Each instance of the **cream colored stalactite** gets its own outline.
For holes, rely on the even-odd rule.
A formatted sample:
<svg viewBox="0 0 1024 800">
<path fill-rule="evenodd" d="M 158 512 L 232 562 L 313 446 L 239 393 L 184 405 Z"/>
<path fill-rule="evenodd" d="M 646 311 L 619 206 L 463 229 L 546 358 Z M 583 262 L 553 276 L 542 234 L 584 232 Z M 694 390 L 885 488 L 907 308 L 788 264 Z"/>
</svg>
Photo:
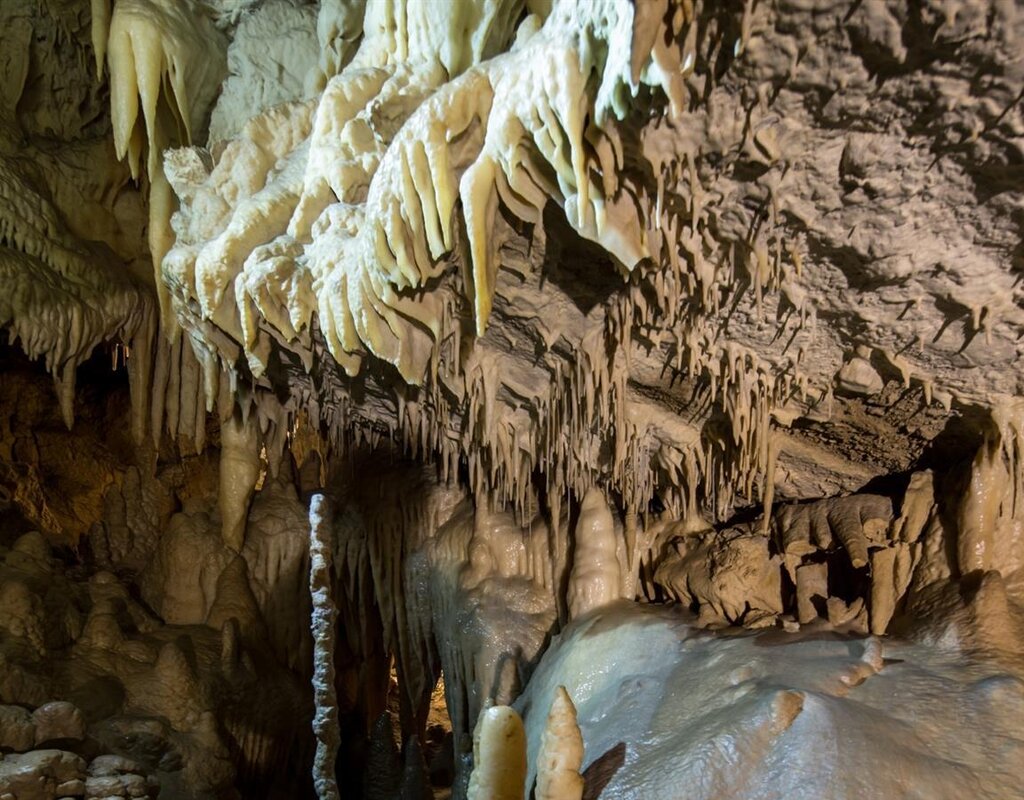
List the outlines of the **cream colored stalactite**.
<svg viewBox="0 0 1024 800">
<path fill-rule="evenodd" d="M 523 0 L 465 0 L 459 3 L 441 4 L 403 0 L 368 0 L 363 25 L 365 41 L 373 46 L 360 48 L 353 63 L 362 65 L 382 60 L 420 62 L 436 59 L 443 65 L 450 76 L 455 76 L 471 66 L 495 55 L 507 45 L 523 7 Z"/>
<path fill-rule="evenodd" d="M 423 378 L 424 364 L 411 360 L 403 343 L 411 334 L 411 325 L 381 300 L 390 289 L 414 289 L 436 274 L 438 261 L 452 246 L 452 217 L 457 197 L 461 196 L 469 235 L 478 333 L 482 333 L 490 312 L 495 267 L 489 233 L 497 207 L 495 160 L 483 154 L 474 162 L 448 145 L 452 138 L 469 133 L 469 142 L 479 141 L 479 123 L 489 115 L 494 94 L 489 74 L 495 70 L 475 70 L 442 89 L 416 112 L 387 151 L 372 182 L 367 200 L 367 218 L 373 221 L 361 231 L 356 250 L 359 270 L 370 278 L 359 283 L 368 289 L 350 295 L 348 311 L 361 343 L 376 355 L 396 364 L 407 381 L 419 383 Z M 532 195 L 541 201 L 544 194 L 534 191 Z M 459 172 L 466 169 L 461 181 L 456 180 Z"/>
<path fill-rule="evenodd" d="M 76 384 L 76 376 L 77 362 L 68 360 L 62 367 L 59 374 L 53 378 L 57 392 L 59 405 L 64 424 L 69 430 L 73 427 L 74 419 L 74 404 Z"/>
<path fill-rule="evenodd" d="M 439 237 L 448 246 L 451 188 L 458 161 L 444 153 L 448 143 L 429 134 L 440 118 L 449 138 L 467 128 L 474 117 L 487 121 L 484 143 L 460 179 L 459 194 L 469 233 L 473 298 L 478 335 L 485 330 L 493 300 L 495 271 L 492 230 L 499 199 L 517 215 L 534 222 L 550 196 L 564 205 L 569 222 L 583 235 L 602 244 L 629 268 L 647 255 L 637 209 L 603 194 L 588 175 L 592 167 L 609 176 L 620 168 L 613 158 L 614 148 L 597 148 L 598 162 L 590 163 L 584 143 L 584 120 L 594 101 L 588 95 L 587 74 L 602 65 L 595 61 L 601 48 L 575 48 L 578 31 L 596 37 L 628 26 L 631 15 L 622 4 L 596 3 L 581 7 L 562 3 L 543 27 L 518 50 L 494 59 L 452 83 L 416 113 L 403 131 L 412 146 L 390 148 L 371 187 L 368 208 L 396 205 L 399 213 L 373 213 L 381 228 L 363 234 L 388 280 L 399 287 L 420 285 L 425 279 L 426 253 L 436 260 Z M 540 157 L 553 171 L 558 185 L 550 184 L 537 161 Z M 436 186 L 435 197 L 419 187 Z M 365 344 L 375 353 L 374 341 Z M 392 167 L 392 159 L 405 163 Z"/>
<path fill-rule="evenodd" d="M 407 382 L 420 383 L 439 333 L 439 309 L 427 299 L 403 297 L 402 291 L 419 289 L 444 268 L 440 260 L 452 247 L 452 213 L 460 197 L 470 236 L 472 289 L 478 332 L 483 332 L 490 314 L 496 267 L 491 231 L 499 200 L 518 215 L 535 222 L 549 197 L 564 205 L 569 220 L 583 234 L 601 243 L 629 267 L 647 254 L 637 207 L 625 196 L 612 196 L 621 162 L 613 132 L 584 127 L 594 100 L 587 77 L 594 69 L 601 74 L 600 119 L 606 123 L 627 110 L 620 95 L 636 90 L 638 80 L 649 80 L 643 57 L 637 63 L 607 60 L 608 51 L 630 52 L 651 37 L 647 28 L 664 15 L 644 15 L 642 36 L 634 42 L 632 5 L 625 3 L 559 4 L 542 27 L 521 35 L 515 51 L 470 68 L 427 100 L 402 127 L 377 166 L 374 141 L 383 103 L 368 115 L 359 110 L 374 86 L 398 64 L 409 63 L 454 75 L 497 51 L 509 34 L 519 3 L 455 3 L 442 15 L 432 7 L 381 0 L 367 5 L 363 41 L 352 63 L 329 83 L 314 129 L 338 134 L 312 136 L 301 198 L 288 225 L 289 235 L 302 242 L 311 233 L 310 263 L 320 322 L 332 354 L 350 373 L 358 369 L 363 348 L 396 365 Z M 313 223 L 334 197 L 342 200 L 371 173 L 364 212 L 344 212 L 360 221 L 353 242 L 330 227 L 313 230 Z M 234 275 L 208 266 L 222 262 L 202 254 L 197 264 L 201 302 L 209 315 Z M 246 260 L 253 234 L 267 241 L 265 225 L 241 220 L 241 228 L 261 228 L 260 234 L 238 231 L 236 265 L 243 261 L 257 274 L 257 263 Z M 258 307 L 242 308 L 248 340 L 257 326 Z M 311 304 L 306 293 L 294 296 L 294 318 L 304 318 Z M 450 32 L 468 26 L 472 33 L 455 48 Z M 328 251 L 317 246 L 320 235 L 336 240 Z M 360 152 L 371 154 L 370 163 L 359 163 Z M 598 187 L 590 173 L 605 175 Z M 399 80 L 401 69 L 386 81 Z"/>
<path fill-rule="evenodd" d="M 366 188 L 384 150 L 384 144 L 375 137 L 364 112 L 370 102 L 381 93 L 393 70 L 380 67 L 358 69 L 353 68 L 330 80 L 319 100 L 313 119 L 303 180 L 302 197 L 289 221 L 288 236 L 300 241 L 309 241 L 313 224 L 332 201 L 355 202 Z"/>
<path fill-rule="evenodd" d="M 487 102 L 489 95 L 478 75 L 479 90 L 457 96 L 464 102 L 453 106 L 447 103 L 450 93 L 446 87 L 424 103 L 432 110 L 425 114 L 416 113 L 388 149 L 370 185 L 365 210 L 328 209 L 333 216 L 344 214 L 350 221 L 327 234 L 337 239 L 333 250 L 322 248 L 315 237 L 310 249 L 321 324 L 333 356 L 351 372 L 359 366 L 352 358 L 365 347 L 377 356 L 395 364 L 408 382 L 419 383 L 423 380 L 433 343 L 440 337 L 440 306 L 431 296 L 416 300 L 402 297 L 397 290 L 416 288 L 442 271 L 437 261 L 451 246 L 451 217 L 457 197 L 452 159 L 446 137 L 469 130 L 480 103 Z M 347 229 L 356 235 L 336 238 L 334 231 Z M 409 203 L 415 201 L 415 211 L 409 211 Z M 416 127 L 421 116 L 425 127 Z M 410 215 L 416 220 L 407 225 Z"/>
<path fill-rule="evenodd" d="M 575 544 L 573 552 L 573 564 L 568 583 L 567 602 L 570 619 L 574 619 L 592 610 L 608 604 L 621 597 L 621 567 L 618 559 L 615 524 L 612 512 L 601 490 L 595 487 L 589 490 L 582 501 L 575 534 Z"/>
<path fill-rule="evenodd" d="M 991 568 L 995 537 L 1005 498 L 1009 476 L 1002 455 L 1001 443 L 997 435 L 987 438 L 979 448 L 973 461 L 968 485 L 960 509 L 960 529 L 958 541 L 958 561 L 961 574 Z"/>
<path fill-rule="evenodd" d="M 577 719 L 576 709 L 564 686 L 559 686 L 556 690 L 545 728 L 541 738 L 536 767 L 537 778 L 535 793 L 536 800 L 581 800 L 585 781 L 580 772 L 584 755 L 584 745 Z"/>
<path fill-rule="evenodd" d="M 479 717 L 474 733 L 474 767 L 470 777 L 467 800 L 520 800 L 524 797 L 527 768 L 525 730 L 519 714 L 509 706 L 494 706 L 484 710 Z"/>
<path fill-rule="evenodd" d="M 249 506 L 260 470 L 260 438 L 255 416 L 250 414 L 244 422 L 237 416 L 221 425 L 220 483 L 219 504 L 221 517 L 222 535 L 224 542 L 236 552 L 241 550 L 245 536 L 245 529 Z"/>
<path fill-rule="evenodd" d="M 201 250 L 195 262 L 195 288 L 201 311 L 205 318 L 213 319 L 224 300 L 225 291 L 232 286 L 244 263 L 256 247 L 264 242 L 268 231 L 284 231 L 301 191 L 302 179 L 301 165 L 293 158 L 288 160 L 280 178 L 239 203 L 231 221 L 223 232 Z M 234 320 L 229 318 L 228 326 L 238 327 Z"/>
<path fill-rule="evenodd" d="M 627 267 L 632 267 L 648 254 L 642 235 L 643 228 L 636 207 L 603 193 L 604 186 L 615 187 L 614 179 L 609 177 L 601 188 L 594 184 L 588 172 L 593 168 L 608 176 L 614 176 L 622 165 L 614 160 L 614 147 L 602 147 L 603 137 L 599 130 L 584 131 L 584 120 L 594 101 L 589 97 L 587 77 L 591 69 L 599 67 L 590 48 L 577 48 L 570 33 L 577 24 L 586 30 L 599 24 L 594 20 L 574 17 L 564 4 L 543 28 L 518 49 L 482 66 L 495 102 L 477 112 L 486 115 L 487 132 L 482 149 L 460 180 L 460 196 L 470 242 L 474 305 L 478 335 L 482 335 L 490 315 L 497 266 L 492 231 L 499 200 L 517 216 L 535 223 L 549 197 L 563 205 L 568 220 L 581 234 L 600 243 Z M 585 138 L 595 140 L 597 160 L 591 163 Z M 556 184 L 548 182 L 538 158 L 553 170 Z"/>
<path fill-rule="evenodd" d="M 205 417 L 203 413 L 203 397 L 202 372 L 192 344 L 193 338 L 180 335 L 175 338 L 179 342 L 173 362 L 175 371 L 174 380 L 171 386 L 172 404 L 169 409 L 172 416 L 168 427 L 173 437 L 179 441 L 179 448 L 185 442 L 191 441 L 195 443 L 195 452 L 201 451 L 200 439 L 205 433 Z"/>
<path fill-rule="evenodd" d="M 306 87 L 308 94 L 322 92 L 327 82 L 341 71 L 356 52 L 363 33 L 363 22 L 366 6 L 366 0 L 322 0 L 317 16 L 317 36 L 320 48 L 319 65 L 307 78 Z"/>
<path fill-rule="evenodd" d="M 154 446 L 159 447 L 165 425 L 173 435 L 172 418 L 175 425 L 177 417 L 178 394 L 174 387 L 180 384 L 180 374 L 178 370 L 178 362 L 180 358 L 181 337 L 179 336 L 170 342 L 160 342 L 156 349 L 155 361 L 153 373 L 153 401 L 150 407 L 150 432 Z"/>
<path fill-rule="evenodd" d="M 1024 566 L 1024 479 L 1021 460 L 1024 449 L 1024 401 L 1020 398 L 996 397 L 992 413 L 992 424 L 973 461 L 967 487 L 961 501 L 958 515 L 959 529 L 957 545 L 958 565 L 961 574 L 982 570 L 996 569 L 1006 575 Z"/>
<path fill-rule="evenodd" d="M 111 14 L 111 0 L 91 0 L 91 39 L 94 51 L 97 79 L 102 79 L 103 68 L 106 57 L 107 42 L 109 37 Z"/>
<path fill-rule="evenodd" d="M 435 62 L 368 67 L 361 64 L 388 61 L 368 55 L 330 81 L 318 107 L 308 148 L 301 148 L 288 159 L 296 171 L 305 160 L 300 185 L 278 178 L 246 202 L 218 238 L 204 247 L 195 260 L 195 287 L 204 313 L 212 317 L 224 293 L 244 265 L 245 279 L 235 289 L 248 356 L 258 372 L 263 366 L 256 344 L 256 326 L 268 307 L 286 305 L 289 323 L 282 332 L 289 341 L 306 325 L 319 297 L 321 324 L 333 354 L 342 366 L 353 373 L 358 369 L 360 344 L 355 325 L 358 320 L 366 337 L 383 342 L 398 340 L 391 335 L 393 306 L 405 309 L 415 318 L 430 318 L 430 302 L 423 309 L 395 297 L 389 286 L 374 285 L 374 275 L 352 274 L 351 262 L 357 224 L 338 224 L 339 218 L 362 219 L 361 207 L 347 204 L 362 199 L 391 135 L 386 128 L 398 125 L 422 99 L 446 79 L 445 71 Z M 271 288 L 272 294 L 257 285 L 268 270 L 295 273 L 301 280 L 287 296 Z M 298 242 L 309 242 L 311 232 L 316 234 L 307 259 L 300 257 Z M 373 52 L 379 36 L 366 42 L 360 51 Z M 329 223 L 311 227 L 326 212 Z M 176 253 L 175 262 L 188 257 L 187 253 Z M 281 321 L 286 314 L 276 313 L 273 321 Z M 286 265 L 289 260 L 296 262 L 294 270 Z"/>
<path fill-rule="evenodd" d="M 174 241 L 170 221 L 177 204 L 162 167 L 162 151 L 172 143 L 187 144 L 202 131 L 206 115 L 226 74 L 226 41 L 199 4 L 189 0 L 119 0 L 108 20 L 103 0 L 94 0 L 94 36 L 109 24 L 109 36 L 106 45 L 110 75 L 112 124 L 117 157 L 128 161 L 133 177 L 139 178 L 144 145 L 148 148 L 147 172 L 150 180 L 149 238 L 162 317 L 168 327 L 171 323 L 169 295 L 161 277 L 161 263 Z"/>
<path fill-rule="evenodd" d="M 158 319 L 154 313 L 149 313 L 129 341 L 128 358 L 127 363 L 131 401 L 131 416 L 133 440 L 139 444 L 143 442 L 149 422 L 150 395 L 153 390 L 152 381 L 154 374 L 154 356 L 153 347 Z"/>
<path fill-rule="evenodd" d="M 159 162 L 160 154 L 153 146 L 159 143 L 158 129 L 169 122 L 158 109 L 165 82 L 169 91 L 164 97 L 171 115 L 170 122 L 179 129 L 165 131 L 167 139 L 187 143 L 202 130 L 204 119 L 226 73 L 226 40 L 206 15 L 201 5 L 190 0 L 118 0 L 111 17 L 108 50 L 111 87 L 111 105 L 115 147 L 119 158 L 128 158 L 133 174 L 138 177 L 144 140 L 150 144 L 150 167 Z"/>
<path fill-rule="evenodd" d="M 177 208 L 177 203 L 173 192 L 161 165 L 154 165 L 150 171 L 149 214 L 148 236 L 150 251 L 156 275 L 156 288 L 161 318 L 168 332 L 174 332 L 173 317 L 170 304 L 170 295 L 166 285 L 161 278 L 160 266 L 164 257 L 173 246 L 174 234 L 171 225 L 171 216 Z"/>
</svg>

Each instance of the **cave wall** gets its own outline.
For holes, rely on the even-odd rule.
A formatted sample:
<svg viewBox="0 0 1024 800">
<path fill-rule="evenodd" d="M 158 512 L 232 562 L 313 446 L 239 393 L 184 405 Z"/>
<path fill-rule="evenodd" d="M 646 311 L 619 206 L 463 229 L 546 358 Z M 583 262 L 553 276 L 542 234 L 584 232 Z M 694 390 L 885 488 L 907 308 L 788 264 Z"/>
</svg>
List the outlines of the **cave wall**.
<svg viewBox="0 0 1024 800">
<path fill-rule="evenodd" d="M 213 797 L 368 796 L 522 797 L 675 796 L 700 780 L 706 796 L 857 794 L 880 761 L 934 796 L 1014 797 L 1024 651 L 1024 542 L 1019 292 L 1024 16 L 1013 2 L 731 2 L 291 0 L 52 0 L 0 7 L 0 558 L 0 795 Z M 951 707 L 975 737 L 949 736 Z M 876 774 L 868 794 L 885 797 L 895 789 Z M 728 744 L 743 750 L 742 764 L 717 756 Z M 885 704 L 895 690 L 908 693 L 904 710 Z M 845 739 L 840 756 L 819 746 Z"/>
</svg>

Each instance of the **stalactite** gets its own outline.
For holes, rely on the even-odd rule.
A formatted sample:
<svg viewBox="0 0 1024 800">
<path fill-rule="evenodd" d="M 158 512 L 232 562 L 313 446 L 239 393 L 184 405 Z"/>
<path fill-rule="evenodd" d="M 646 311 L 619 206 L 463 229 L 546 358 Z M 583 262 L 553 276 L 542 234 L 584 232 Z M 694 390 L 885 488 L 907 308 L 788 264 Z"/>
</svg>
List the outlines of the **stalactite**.
<svg viewBox="0 0 1024 800">
<path fill-rule="evenodd" d="M 243 547 L 250 502 L 253 496 L 260 469 L 260 440 L 255 418 L 251 416 L 245 422 L 236 417 L 225 422 L 221 427 L 220 478 L 219 504 L 221 519 L 222 538 L 229 547 L 237 552 Z"/>
</svg>

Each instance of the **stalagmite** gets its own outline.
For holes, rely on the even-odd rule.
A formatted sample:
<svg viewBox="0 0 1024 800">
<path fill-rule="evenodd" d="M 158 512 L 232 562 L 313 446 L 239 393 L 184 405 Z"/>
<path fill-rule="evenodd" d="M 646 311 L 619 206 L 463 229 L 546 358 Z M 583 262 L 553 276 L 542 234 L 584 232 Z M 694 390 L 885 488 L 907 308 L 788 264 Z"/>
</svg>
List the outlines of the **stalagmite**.
<svg viewBox="0 0 1024 800">
<path fill-rule="evenodd" d="M 235 556 L 224 568 L 217 580 L 215 597 L 207 615 L 206 624 L 220 631 L 231 621 L 235 622 L 244 640 L 255 646 L 266 642 L 267 636 L 265 624 L 248 579 L 247 562 L 240 556 Z"/>
<path fill-rule="evenodd" d="M 895 585 L 894 564 L 896 556 L 896 550 L 889 548 L 872 551 L 871 562 L 872 583 L 869 613 L 871 634 L 883 635 L 894 612 L 897 598 Z"/>
<path fill-rule="evenodd" d="M 434 795 L 431 786 L 418 736 L 413 735 L 406 743 L 403 755 L 403 767 L 400 800 L 433 800 Z"/>
<path fill-rule="evenodd" d="M 244 421 L 235 415 L 221 426 L 220 481 L 219 504 L 221 519 L 221 530 L 223 541 L 236 552 L 240 551 L 244 543 L 246 520 L 260 470 L 260 449 L 259 434 L 254 415 Z"/>
<path fill-rule="evenodd" d="M 329 501 L 324 495 L 317 494 L 310 501 L 310 572 L 309 587 L 313 602 L 311 624 L 314 642 L 314 659 L 313 684 L 316 712 L 313 723 L 316 745 L 313 768 L 313 779 L 318 798 L 322 800 L 337 800 L 341 797 L 335 774 L 335 763 L 339 746 L 338 721 L 338 703 L 335 685 L 335 667 L 334 660 L 337 614 L 332 591 L 333 581 L 332 571 L 334 544 L 331 529 L 332 522 Z"/>
<path fill-rule="evenodd" d="M 596 488 L 591 488 L 583 498 L 576 527 L 573 554 L 573 564 L 568 583 L 567 600 L 570 619 L 578 617 L 594 609 L 610 603 L 621 596 L 620 566 L 616 548 L 616 535 L 613 517 L 602 492 Z"/>
<path fill-rule="evenodd" d="M 367 767 L 364 777 L 364 795 L 370 800 L 391 800 L 401 790 L 403 765 L 395 741 L 391 713 L 386 711 L 374 720 L 367 747 Z"/>
<path fill-rule="evenodd" d="M 576 718 L 576 709 L 564 686 L 558 686 L 550 710 L 537 757 L 537 780 L 535 794 L 536 800 L 581 800 L 585 782 L 580 772 L 584 754 L 584 744 Z"/>
<path fill-rule="evenodd" d="M 796 569 L 797 620 L 802 624 L 810 622 L 819 617 L 819 606 L 823 606 L 828 601 L 828 565 L 823 563 L 802 565 Z"/>
<path fill-rule="evenodd" d="M 509 706 L 494 706 L 484 710 L 479 717 L 473 736 L 473 749 L 474 765 L 469 784 L 467 800 L 520 800 L 524 797 L 526 776 L 526 739 L 522 721 L 518 713 Z"/>
</svg>

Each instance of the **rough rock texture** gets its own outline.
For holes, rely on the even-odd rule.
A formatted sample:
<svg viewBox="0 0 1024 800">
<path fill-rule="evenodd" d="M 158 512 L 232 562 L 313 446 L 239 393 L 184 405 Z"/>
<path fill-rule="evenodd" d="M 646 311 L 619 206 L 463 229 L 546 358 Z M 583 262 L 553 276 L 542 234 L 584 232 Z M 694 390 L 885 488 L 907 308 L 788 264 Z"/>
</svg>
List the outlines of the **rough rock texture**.
<svg viewBox="0 0 1024 800">
<path fill-rule="evenodd" d="M 279 108 L 254 118 L 234 142 L 207 157 L 200 149 L 169 154 L 166 169 L 182 201 L 176 244 L 162 270 L 182 325 L 202 332 L 202 357 L 232 370 L 243 353 L 257 385 L 288 395 L 287 418 L 303 410 L 325 427 L 386 426 L 412 448 L 433 451 L 446 465 L 467 457 L 473 485 L 525 506 L 534 469 L 552 492 L 584 492 L 594 480 L 617 489 L 627 507 L 640 511 L 653 494 L 683 512 L 699 497 L 721 514 L 734 499 L 808 495 L 853 488 L 880 473 L 904 470 L 920 458 L 951 412 L 987 407 L 1016 392 L 1016 204 L 1020 132 L 1019 11 L 1012 5 L 908 8 L 903 3 L 652 7 L 641 15 L 609 2 L 539 11 L 523 23 L 511 53 L 454 76 L 511 39 L 510 28 L 479 26 L 484 51 L 448 52 L 442 35 L 413 16 L 395 41 L 377 32 L 386 5 L 369 3 L 362 42 L 315 102 Z M 526 98 L 501 82 L 532 58 L 563 82 Z M 581 86 L 571 59 L 579 33 L 587 43 L 580 66 L 601 74 L 601 81 Z M 320 30 L 348 30 L 332 4 L 323 6 Z M 465 153 L 437 143 L 438 130 L 467 137 Z M 849 457 L 858 439 L 880 434 L 887 442 Z M 514 3 L 497 3 L 493 26 L 513 15 Z M 453 217 L 466 222 L 465 248 L 453 236 Z M 406 388 L 371 357 L 396 365 Z M 393 51 L 396 66 L 373 67 Z M 584 126 L 573 102 L 592 112 Z M 617 60 L 632 51 L 631 73 Z M 663 43 L 643 52 L 644 36 Z"/>
<path fill-rule="evenodd" d="M 430 797 L 426 763 L 456 797 L 566 794 L 574 796 L 1017 797 L 1024 653 L 1024 392 L 1020 362 L 1024 11 L 1008 0 L 704 2 L 700 0 L 356 0 L 43 0 L 0 8 L 0 688 L 0 796 L 275 797 L 307 794 L 313 754 L 311 678 L 317 653 L 317 786 L 332 796 L 332 763 L 369 797 Z M 310 552 L 307 500 L 321 490 L 335 502 Z"/>
</svg>

